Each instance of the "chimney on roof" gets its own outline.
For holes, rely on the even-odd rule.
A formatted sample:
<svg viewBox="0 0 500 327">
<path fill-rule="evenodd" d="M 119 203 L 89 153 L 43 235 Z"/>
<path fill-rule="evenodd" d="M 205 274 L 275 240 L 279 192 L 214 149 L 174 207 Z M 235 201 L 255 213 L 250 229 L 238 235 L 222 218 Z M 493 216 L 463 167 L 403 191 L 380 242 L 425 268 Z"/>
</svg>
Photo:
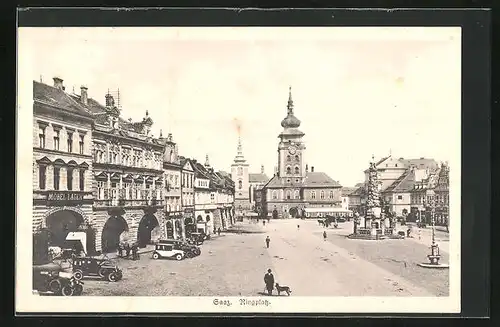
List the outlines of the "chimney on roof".
<svg viewBox="0 0 500 327">
<path fill-rule="evenodd" d="M 88 103 L 88 88 L 85 86 L 81 86 L 81 102 L 85 105 L 89 104 Z"/>
<path fill-rule="evenodd" d="M 314 166 L 311 166 L 311 172 L 314 172 Z"/>
<path fill-rule="evenodd" d="M 264 165 L 261 165 L 261 173 L 264 174 L 265 172 Z"/>
<path fill-rule="evenodd" d="M 204 165 L 206 168 L 210 167 L 209 161 L 209 157 L 207 153 L 205 163 Z"/>
<path fill-rule="evenodd" d="M 168 141 L 171 142 L 172 142 L 173 136 L 172 138 L 172 133 L 168 133 L 167 138 Z"/>
<path fill-rule="evenodd" d="M 110 108 L 114 107 L 114 100 L 113 96 L 109 93 L 109 90 L 108 92 L 105 96 L 105 101 L 106 107 Z"/>
<path fill-rule="evenodd" d="M 307 174 L 309 170 L 308 165 L 307 163 L 305 166 L 305 171 Z"/>
<path fill-rule="evenodd" d="M 54 87 L 58 89 L 63 90 L 65 89 L 63 85 L 63 79 L 62 79 L 58 77 L 54 77 L 53 79 L 54 83 Z"/>
</svg>

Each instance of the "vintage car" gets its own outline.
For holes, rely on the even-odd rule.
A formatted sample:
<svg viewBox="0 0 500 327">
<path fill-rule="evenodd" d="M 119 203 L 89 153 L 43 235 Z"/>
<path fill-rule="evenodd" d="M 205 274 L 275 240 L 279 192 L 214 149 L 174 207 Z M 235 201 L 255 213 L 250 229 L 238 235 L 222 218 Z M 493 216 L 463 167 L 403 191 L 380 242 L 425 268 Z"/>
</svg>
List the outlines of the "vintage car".
<svg viewBox="0 0 500 327">
<path fill-rule="evenodd" d="M 74 277 L 78 280 L 82 280 L 85 276 L 98 276 L 105 280 L 112 282 L 117 282 L 123 278 L 123 271 L 119 268 L 108 259 L 102 259 L 91 257 L 78 257 L 73 259 L 73 273 Z"/>
<path fill-rule="evenodd" d="M 163 243 L 159 243 L 155 245 L 155 250 L 153 251 L 152 258 L 156 260 L 156 259 L 165 258 L 174 258 L 179 261 L 185 259 L 186 255 L 185 251 L 179 249 L 175 249 L 175 248 L 174 244 Z"/>
<path fill-rule="evenodd" d="M 83 290 L 83 283 L 75 278 L 71 272 L 66 272 L 58 265 L 50 262 L 49 264 L 33 266 L 33 291 L 36 291 L 40 295 L 44 294 L 48 295 L 51 294 L 61 296 L 77 296 L 82 294 Z"/>
<path fill-rule="evenodd" d="M 160 240 L 159 244 L 160 243 L 173 245 L 174 250 L 181 250 L 185 252 L 186 257 L 190 258 L 201 255 L 201 250 L 198 246 L 190 244 L 181 240 Z"/>
<path fill-rule="evenodd" d="M 200 233 L 194 232 L 192 233 L 191 233 L 189 238 L 187 238 L 187 242 L 190 244 L 196 245 L 200 245 L 203 244 L 203 243 L 206 238 L 204 233 Z"/>
</svg>

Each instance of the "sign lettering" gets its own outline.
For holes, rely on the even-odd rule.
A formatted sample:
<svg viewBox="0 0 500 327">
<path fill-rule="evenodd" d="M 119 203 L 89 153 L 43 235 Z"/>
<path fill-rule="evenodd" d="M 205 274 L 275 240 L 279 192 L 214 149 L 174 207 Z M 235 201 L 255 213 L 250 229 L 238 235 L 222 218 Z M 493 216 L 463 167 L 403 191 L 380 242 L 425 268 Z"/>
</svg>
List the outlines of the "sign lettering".
<svg viewBox="0 0 500 327">
<path fill-rule="evenodd" d="M 72 192 L 49 192 L 47 195 L 47 201 L 50 202 L 59 202 L 63 203 L 70 202 L 79 202 L 84 200 L 84 196 L 82 193 Z"/>
</svg>

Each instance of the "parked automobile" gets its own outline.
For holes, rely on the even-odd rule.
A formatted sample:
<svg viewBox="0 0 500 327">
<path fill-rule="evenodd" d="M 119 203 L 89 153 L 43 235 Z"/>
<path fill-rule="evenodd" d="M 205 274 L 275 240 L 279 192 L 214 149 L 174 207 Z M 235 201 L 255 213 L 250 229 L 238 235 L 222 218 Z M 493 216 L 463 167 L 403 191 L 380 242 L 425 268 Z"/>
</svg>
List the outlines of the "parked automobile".
<svg viewBox="0 0 500 327">
<path fill-rule="evenodd" d="M 41 295 L 44 294 L 52 294 L 60 296 L 77 296 L 82 294 L 83 290 L 83 283 L 75 278 L 71 272 L 64 271 L 59 265 L 52 263 L 49 264 L 33 266 L 33 282 L 32 289 Z"/>
<path fill-rule="evenodd" d="M 191 233 L 189 238 L 187 240 L 189 244 L 198 245 L 204 244 L 203 243 L 205 239 L 205 234 L 203 233 L 198 233 L 192 232 L 194 233 Z"/>
<path fill-rule="evenodd" d="M 179 261 L 185 259 L 186 255 L 185 251 L 179 249 L 175 249 L 174 244 L 160 243 L 159 243 L 155 245 L 155 249 L 152 255 L 153 260 L 154 259 L 167 258 L 173 258 Z"/>
<path fill-rule="evenodd" d="M 174 249 L 177 250 L 181 250 L 185 252 L 186 256 L 186 257 L 190 258 L 201 255 L 201 250 L 198 246 L 191 244 L 188 243 L 181 240 L 162 240 L 158 243 L 168 244 L 172 244 Z"/>
<path fill-rule="evenodd" d="M 123 278 L 123 271 L 119 268 L 108 259 L 101 259 L 90 257 L 79 257 L 73 259 L 73 273 L 74 277 L 78 280 L 82 280 L 85 276 L 98 276 L 102 278 L 111 282 L 117 282 Z"/>
</svg>

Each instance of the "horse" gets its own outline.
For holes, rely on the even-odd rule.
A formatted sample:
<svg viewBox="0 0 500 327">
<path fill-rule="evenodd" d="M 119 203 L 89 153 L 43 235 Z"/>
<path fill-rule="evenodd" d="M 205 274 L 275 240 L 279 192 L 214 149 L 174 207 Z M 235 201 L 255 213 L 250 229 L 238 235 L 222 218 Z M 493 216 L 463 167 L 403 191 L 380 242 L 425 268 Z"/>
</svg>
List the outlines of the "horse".
<svg viewBox="0 0 500 327">
<path fill-rule="evenodd" d="M 317 220 L 319 225 L 321 226 L 325 226 L 325 222 L 326 221 L 319 219 Z"/>
</svg>

